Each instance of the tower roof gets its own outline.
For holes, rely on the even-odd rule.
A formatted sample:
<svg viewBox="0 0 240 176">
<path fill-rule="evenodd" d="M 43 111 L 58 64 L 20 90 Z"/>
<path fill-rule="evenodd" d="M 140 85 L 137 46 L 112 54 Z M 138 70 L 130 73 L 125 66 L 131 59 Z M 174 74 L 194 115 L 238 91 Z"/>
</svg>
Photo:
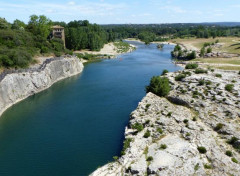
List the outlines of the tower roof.
<svg viewBox="0 0 240 176">
<path fill-rule="evenodd" d="M 52 26 L 52 29 L 63 29 L 65 28 L 59 25 L 54 25 L 56 26 Z"/>
</svg>

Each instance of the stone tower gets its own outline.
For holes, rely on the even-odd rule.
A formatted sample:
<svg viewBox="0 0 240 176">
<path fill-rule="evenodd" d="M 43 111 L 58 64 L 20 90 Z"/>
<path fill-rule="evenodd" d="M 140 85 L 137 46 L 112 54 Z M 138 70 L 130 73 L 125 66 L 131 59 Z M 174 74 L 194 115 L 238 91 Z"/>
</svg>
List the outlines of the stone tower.
<svg viewBox="0 0 240 176">
<path fill-rule="evenodd" d="M 64 27 L 57 25 L 55 26 L 53 26 L 52 29 L 52 34 L 53 36 L 51 37 L 55 38 L 59 38 L 63 40 L 64 44 L 64 49 L 65 47 L 65 36 Z"/>
</svg>

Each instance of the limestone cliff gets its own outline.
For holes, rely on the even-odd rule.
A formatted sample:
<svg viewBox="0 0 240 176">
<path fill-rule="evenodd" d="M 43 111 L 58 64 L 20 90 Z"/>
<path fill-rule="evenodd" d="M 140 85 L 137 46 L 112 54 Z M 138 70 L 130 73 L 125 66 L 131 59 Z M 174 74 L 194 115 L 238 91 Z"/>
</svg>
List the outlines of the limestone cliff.
<svg viewBox="0 0 240 176">
<path fill-rule="evenodd" d="M 78 58 L 74 57 L 61 57 L 59 58 L 55 58 L 46 60 L 39 68 L 33 68 L 31 69 L 14 71 L 13 73 L 3 74 L 1 75 L 0 84 L 0 115 L 8 108 L 14 104 L 30 96 L 48 88 L 56 82 L 62 79 L 75 75 L 83 71 L 83 65 Z"/>
<path fill-rule="evenodd" d="M 125 139 L 121 157 L 114 162 L 110 163 L 95 171 L 91 176 L 106 176 L 137 175 L 159 175 L 164 176 L 172 175 L 176 176 L 189 175 L 198 175 L 229 176 L 231 175 L 240 176 L 240 76 L 237 72 L 230 72 L 218 70 L 213 70 L 203 73 L 198 74 L 193 70 L 170 73 L 166 75 L 170 80 L 172 88 L 170 95 L 166 98 L 161 98 L 149 92 L 139 104 L 137 108 L 131 115 L 129 124 L 126 128 L 125 133 Z M 174 79 L 180 74 L 186 75 L 179 79 Z M 231 85 L 231 89 L 227 88 L 227 85 Z"/>
</svg>

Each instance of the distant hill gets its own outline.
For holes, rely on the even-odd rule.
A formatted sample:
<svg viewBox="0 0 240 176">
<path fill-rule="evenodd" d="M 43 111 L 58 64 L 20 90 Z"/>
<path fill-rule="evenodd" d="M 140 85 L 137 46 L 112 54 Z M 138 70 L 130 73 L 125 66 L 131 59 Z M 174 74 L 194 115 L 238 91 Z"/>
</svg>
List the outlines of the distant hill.
<svg viewBox="0 0 240 176">
<path fill-rule="evenodd" d="M 198 25 L 207 26 L 216 26 L 231 27 L 240 26 L 240 22 L 205 22 L 201 23 L 170 23 L 154 24 L 105 24 L 101 26 L 126 26 L 131 27 L 129 26 L 136 27 L 150 27 L 148 26 L 155 27 L 162 27 L 160 26 L 164 27 L 169 26 L 169 27 L 184 26 L 200 26 Z"/>
</svg>

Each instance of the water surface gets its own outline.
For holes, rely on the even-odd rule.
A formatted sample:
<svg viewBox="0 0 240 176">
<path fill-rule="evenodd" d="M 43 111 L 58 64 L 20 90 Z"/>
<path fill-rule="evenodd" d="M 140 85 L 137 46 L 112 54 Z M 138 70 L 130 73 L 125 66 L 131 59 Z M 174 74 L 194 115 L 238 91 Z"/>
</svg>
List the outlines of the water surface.
<svg viewBox="0 0 240 176">
<path fill-rule="evenodd" d="M 50 88 L 36 95 L 30 97 L 7 110 L 0 119 L 0 176 L 75 176 L 88 175 L 98 167 L 103 165 L 112 160 L 112 157 L 120 154 L 124 137 L 124 129 L 128 122 L 129 115 L 137 106 L 145 94 L 144 87 L 148 84 L 151 77 L 155 75 L 160 75 L 163 69 L 167 69 L 170 71 L 176 71 L 180 68 L 171 63 L 170 51 L 174 48 L 166 44 L 162 50 L 158 50 L 155 44 L 147 45 L 131 41 L 139 48 L 134 52 L 123 55 L 116 59 L 86 64 L 83 72 L 79 75 L 66 79 L 55 84 Z"/>
</svg>

